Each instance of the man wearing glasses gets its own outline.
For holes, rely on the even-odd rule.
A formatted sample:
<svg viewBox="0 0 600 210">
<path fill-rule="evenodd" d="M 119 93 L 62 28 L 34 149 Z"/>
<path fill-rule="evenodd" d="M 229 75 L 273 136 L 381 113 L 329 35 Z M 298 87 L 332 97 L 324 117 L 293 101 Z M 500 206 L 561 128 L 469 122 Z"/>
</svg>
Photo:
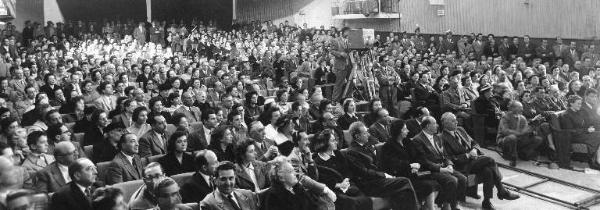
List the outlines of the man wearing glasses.
<svg viewBox="0 0 600 210">
<path fill-rule="evenodd" d="M 75 161 L 78 155 L 78 152 L 75 146 L 69 141 L 63 141 L 55 144 L 54 154 L 56 161 L 38 172 L 36 175 L 36 183 L 34 183 L 35 187 L 39 192 L 48 193 L 56 192 L 72 180 L 72 179 L 69 175 L 68 167 Z"/>
<path fill-rule="evenodd" d="M 156 207 L 158 204 L 157 200 L 157 195 L 155 195 L 156 187 L 162 180 L 166 178 L 164 173 L 160 164 L 156 162 L 152 162 L 146 166 L 143 170 L 143 180 L 144 184 L 135 192 L 129 201 L 129 206 L 131 210 L 151 209 Z"/>
</svg>

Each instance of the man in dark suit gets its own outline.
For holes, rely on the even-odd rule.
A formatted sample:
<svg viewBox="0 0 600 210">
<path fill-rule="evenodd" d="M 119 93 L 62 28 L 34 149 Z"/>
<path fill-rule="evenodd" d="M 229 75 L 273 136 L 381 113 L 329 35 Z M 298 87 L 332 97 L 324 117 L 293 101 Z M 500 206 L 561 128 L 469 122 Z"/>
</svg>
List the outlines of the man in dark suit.
<svg viewBox="0 0 600 210">
<path fill-rule="evenodd" d="M 113 117 L 112 123 L 121 123 L 124 128 L 126 128 L 130 127 L 133 123 L 133 118 L 132 120 L 133 112 L 137 107 L 137 101 L 136 101 L 132 99 L 126 99 L 123 103 L 123 108 L 124 108 L 123 112 Z"/>
<path fill-rule="evenodd" d="M 114 184 L 128 181 L 137 180 L 141 179 L 143 174 L 143 164 L 138 154 L 138 149 L 139 145 L 138 140 L 136 135 L 131 133 L 120 136 L 118 147 L 120 148 L 120 152 L 115 156 L 108 168 L 108 176 L 106 180 L 107 184 Z"/>
<path fill-rule="evenodd" d="M 166 154 L 167 141 L 169 136 L 166 130 L 167 124 L 165 117 L 159 114 L 154 116 L 149 120 L 152 126 L 152 129 L 146 133 L 140 138 L 139 143 L 139 153 L 142 158 L 155 155 Z"/>
<path fill-rule="evenodd" d="M 418 209 L 416 194 L 409 179 L 402 177 L 394 177 L 380 170 L 377 165 L 376 159 L 375 148 L 373 144 L 369 142 L 369 133 L 366 126 L 361 122 L 354 122 L 349 126 L 349 131 L 353 139 L 347 152 L 348 159 L 357 177 L 356 181 L 359 186 L 367 196 L 371 196 L 389 198 L 392 203 L 393 210 L 406 209 Z"/>
<path fill-rule="evenodd" d="M 443 145 L 440 139 L 437 135 L 438 125 L 435 119 L 431 115 L 423 118 L 421 125 L 423 131 L 414 137 L 412 141 L 416 152 L 416 156 L 423 169 L 431 171 L 430 178 L 437 181 L 441 186 L 439 201 L 443 203 L 443 209 L 457 209 L 457 200 L 465 201 L 465 192 L 467 181 L 466 177 L 457 170 L 454 169 L 454 163 L 446 156 Z"/>
<path fill-rule="evenodd" d="M 103 129 L 104 136 L 104 140 L 97 143 L 93 145 L 92 160 L 95 163 L 110 161 L 118 154 L 119 150 L 118 148 L 119 140 L 123 134 L 124 128 L 120 123 L 112 123 Z"/>
<path fill-rule="evenodd" d="M 389 118 L 389 114 L 387 110 L 383 108 L 376 111 L 377 113 L 377 121 L 373 124 L 370 126 L 368 130 L 370 135 L 374 137 L 380 142 L 387 142 L 391 138 L 390 133 L 390 123 L 391 119 Z"/>
<path fill-rule="evenodd" d="M 455 165 L 455 169 L 467 174 L 476 174 L 479 179 L 483 181 L 484 199 L 482 203 L 482 208 L 488 210 L 495 209 L 490 201 L 493 196 L 493 187 L 495 186 L 498 191 L 498 198 L 512 200 L 519 198 L 519 196 L 505 189 L 502 184 L 502 176 L 498 169 L 495 161 L 491 158 L 483 155 L 477 142 L 472 139 L 463 128 L 458 126 L 458 122 L 456 116 L 450 112 L 447 112 L 442 115 L 441 120 L 443 126 L 443 130 L 440 136 L 444 146 L 445 152 Z M 474 198 L 480 198 L 477 194 L 477 187 L 473 187 L 468 189 L 467 195 Z"/>
<path fill-rule="evenodd" d="M 55 100 L 56 99 L 55 94 L 55 90 L 62 88 L 57 84 L 57 83 L 55 75 L 51 74 L 47 74 L 44 78 L 44 81 L 45 85 L 41 86 L 39 90 L 47 94 L 49 99 L 51 100 Z"/>
<path fill-rule="evenodd" d="M 577 52 L 577 47 L 576 42 L 571 42 L 569 48 L 563 51 L 562 53 L 562 57 L 565 64 L 569 64 L 571 67 L 574 66 L 575 62 L 580 60 L 580 56 L 578 50 Z"/>
<path fill-rule="evenodd" d="M 82 158 L 75 161 L 69 167 L 69 175 L 72 181 L 70 182 L 59 191 L 52 195 L 52 201 L 50 207 L 51 210 L 63 210 L 67 209 L 90 210 L 92 209 L 91 200 L 92 202 L 92 184 L 96 181 L 96 177 L 98 173 L 95 166 L 90 159 Z"/>
<path fill-rule="evenodd" d="M 532 59 L 536 57 L 536 55 L 535 51 L 536 47 L 534 44 L 530 43 L 530 37 L 527 35 L 525 35 L 523 39 L 523 43 L 519 46 L 518 51 L 518 56 L 522 57 L 526 62 L 530 62 Z"/>
<path fill-rule="evenodd" d="M 76 159 L 78 152 L 74 145 L 71 142 L 65 141 L 56 144 L 54 150 L 54 154 L 56 161 L 36 173 L 35 183 L 34 184 L 37 191 L 45 193 L 49 193 L 56 192 L 72 180 L 69 175 L 68 168 Z"/>
<path fill-rule="evenodd" d="M 409 120 L 406 123 L 407 128 L 409 131 L 406 138 L 411 139 L 422 131 L 421 123 L 423 118 L 430 115 L 428 108 L 424 107 L 417 107 L 416 111 L 418 115 L 416 117 Z"/>
<path fill-rule="evenodd" d="M 235 172 L 235 167 L 233 163 L 226 161 L 218 166 L 216 169 L 216 181 L 217 189 L 205 197 L 200 203 L 201 209 L 212 210 L 255 210 L 259 209 L 258 195 L 248 190 L 235 188 L 236 175 Z"/>
<path fill-rule="evenodd" d="M 598 92 L 594 89 L 590 88 L 586 90 L 585 94 L 584 101 L 582 104 L 581 109 L 585 114 L 586 118 L 583 120 L 586 122 L 586 126 L 589 127 L 593 127 L 597 130 L 600 130 L 600 117 L 597 113 L 598 107 Z"/>
<path fill-rule="evenodd" d="M 217 167 L 219 162 L 218 162 L 216 154 L 210 150 L 204 150 L 204 152 L 195 156 L 195 165 L 199 166 L 197 171 L 193 174 L 192 178 L 182 185 L 181 189 L 182 201 L 184 203 L 196 203 L 201 201 L 208 194 L 214 190 L 213 176 Z"/>
<path fill-rule="evenodd" d="M 146 42 L 146 30 L 145 26 L 143 22 L 140 22 L 138 26 L 138 27 L 135 28 L 133 32 L 133 37 L 136 41 L 137 40 L 138 45 L 143 46 Z"/>
<path fill-rule="evenodd" d="M 201 112 L 199 108 L 192 105 L 195 103 L 193 98 L 189 92 L 186 92 L 182 94 L 181 99 L 183 103 L 184 104 L 174 111 L 174 114 L 179 113 L 180 113 L 184 114 L 189 123 L 192 123 L 201 121 Z"/>
<path fill-rule="evenodd" d="M 273 159 L 279 155 L 279 151 L 274 141 L 266 138 L 265 128 L 263 124 L 259 121 L 255 121 L 250 125 L 249 136 L 249 140 L 254 142 L 255 150 L 257 152 L 256 159 L 265 162 L 267 162 Z"/>
<path fill-rule="evenodd" d="M 334 71 L 336 75 L 336 79 L 334 88 L 333 93 L 332 100 L 336 102 L 340 102 L 344 97 L 342 94 L 346 86 L 346 81 L 349 75 L 351 70 L 350 63 L 350 53 L 348 39 L 347 40 L 350 29 L 351 28 L 345 27 L 341 30 L 341 36 L 331 41 L 330 51 L 335 58 L 334 67 Z M 350 93 L 346 95 L 351 95 Z"/>
<path fill-rule="evenodd" d="M 189 134 L 188 139 L 189 137 L 188 144 L 188 151 L 196 151 L 206 149 L 210 143 L 212 130 L 219 124 L 215 111 L 210 108 L 203 112 L 202 113 L 201 118 L 202 122 L 202 126 Z"/>
</svg>

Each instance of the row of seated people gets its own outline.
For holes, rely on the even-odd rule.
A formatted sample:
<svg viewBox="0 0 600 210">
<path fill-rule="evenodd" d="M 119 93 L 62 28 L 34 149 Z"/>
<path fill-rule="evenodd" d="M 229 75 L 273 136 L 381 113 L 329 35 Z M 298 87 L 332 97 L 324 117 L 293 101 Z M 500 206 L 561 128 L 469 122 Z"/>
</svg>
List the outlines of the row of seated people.
<svg viewBox="0 0 600 210">
<path fill-rule="evenodd" d="M 408 129 L 401 120 L 391 124 L 386 109 L 378 109 L 379 118 L 369 129 L 361 122 L 353 122 L 349 127 L 348 149 L 340 153 L 336 149 L 338 139 L 334 131 L 326 129 L 310 140 L 306 132 L 294 132 L 295 123 L 292 117 L 285 115 L 274 120 L 277 131 L 276 138 L 267 138 L 268 128 L 257 121 L 250 126 L 248 141 L 241 139 L 236 140 L 230 128 L 224 125 L 212 131 L 210 152 L 187 153 L 188 140 L 193 136 L 182 131 L 169 134 L 168 142 L 162 141 L 166 123 L 162 115 L 153 116 L 152 129 L 138 139 L 134 133 L 123 133 L 117 124 L 109 124 L 104 130 L 106 142 L 112 142 L 111 136 L 118 137 L 115 143 L 118 150 L 105 172 L 106 177 L 99 176 L 98 180 L 110 185 L 147 178 L 140 155 L 144 144 L 166 143 L 167 154 L 158 160 L 166 175 L 173 175 L 197 170 L 197 177 L 215 177 L 214 168 L 216 161 L 233 161 L 237 163 L 236 171 L 238 187 L 258 192 L 267 188 L 271 185 L 266 176 L 268 170 L 274 164 L 259 161 L 269 161 L 278 155 L 287 156 L 299 171 L 305 173 L 313 179 L 325 183 L 328 190 L 318 191 L 326 196 L 331 188 L 340 199 L 334 204 L 343 210 L 352 206 L 366 206 L 376 209 L 387 202 L 376 202 L 366 196 L 386 198 L 391 207 L 398 209 L 402 206 L 418 206 L 417 199 L 426 207 L 432 209 L 435 202 L 440 203 L 446 209 L 456 209 L 458 201 L 464 201 L 465 194 L 478 197 L 473 191 L 466 193 L 466 177 L 460 172 L 476 174 L 484 183 L 484 208 L 492 209 L 490 188 L 498 187 L 499 198 L 515 199 L 517 196 L 505 190 L 500 182 L 501 178 L 492 159 L 482 156 L 473 140 L 464 131 L 459 135 L 444 136 L 444 131 L 438 135 L 438 127 L 434 117 L 422 117 L 417 124 L 423 129 L 415 139 L 408 140 Z M 28 136 L 28 142 L 34 152 L 48 165 L 35 173 L 33 180 L 37 190 L 49 193 L 60 191 L 73 180 L 69 167 L 77 161 L 81 148 L 64 139 L 70 133 L 65 125 L 49 127 L 48 132 L 57 139 L 52 139 L 55 163 L 51 163 L 52 156 L 44 154 L 49 142 L 44 132 L 34 132 Z M 452 113 L 443 114 L 444 130 L 456 129 L 456 118 Z M 390 138 L 371 138 L 370 134 L 377 125 L 390 132 Z M 184 202 L 198 202 L 203 198 L 202 193 L 181 193 Z M 385 154 L 398 155 L 396 143 L 406 147 L 407 156 L 399 157 L 386 157 Z M 374 151 L 375 145 L 380 142 L 386 142 L 381 152 Z M 338 161 L 347 162 L 350 166 L 337 165 Z M 155 140 L 148 140 L 149 134 L 155 134 Z M 394 158 L 405 161 L 385 161 Z M 210 179 L 204 179 L 208 185 L 212 184 Z M 188 195 L 199 196 L 190 199 Z M 182 192 L 187 188 L 184 183 Z M 213 153 L 214 157 L 205 157 Z M 280 140 L 288 136 L 288 140 Z M 311 149 L 317 152 L 311 154 Z M 452 140 L 457 141 L 452 145 Z"/>
</svg>

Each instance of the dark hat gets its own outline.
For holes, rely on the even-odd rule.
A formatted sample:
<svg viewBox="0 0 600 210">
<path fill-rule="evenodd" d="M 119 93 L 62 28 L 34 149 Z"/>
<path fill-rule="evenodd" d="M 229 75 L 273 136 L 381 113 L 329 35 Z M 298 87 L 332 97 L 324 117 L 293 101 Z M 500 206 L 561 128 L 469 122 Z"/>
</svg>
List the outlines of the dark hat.
<svg viewBox="0 0 600 210">
<path fill-rule="evenodd" d="M 113 122 L 108 125 L 103 129 L 104 133 L 107 133 L 114 130 L 119 129 L 123 129 L 125 128 L 123 124 L 121 123 Z"/>
<path fill-rule="evenodd" d="M 485 84 L 485 85 L 479 87 L 478 90 L 479 93 L 482 94 L 487 91 L 491 90 L 493 88 L 489 85 Z"/>
</svg>

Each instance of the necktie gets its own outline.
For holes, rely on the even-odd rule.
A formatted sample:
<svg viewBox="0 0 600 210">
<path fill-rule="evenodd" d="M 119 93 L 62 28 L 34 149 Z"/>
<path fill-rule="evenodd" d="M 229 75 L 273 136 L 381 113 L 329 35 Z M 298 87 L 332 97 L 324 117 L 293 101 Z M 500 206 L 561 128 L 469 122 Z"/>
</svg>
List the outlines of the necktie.
<svg viewBox="0 0 600 210">
<path fill-rule="evenodd" d="M 467 142 L 465 142 L 461 135 L 458 135 L 460 134 L 456 131 L 454 131 L 454 135 L 459 143 L 464 147 L 468 149 L 468 145 Z"/>
<path fill-rule="evenodd" d="M 235 201 L 234 199 L 233 201 L 233 196 L 230 194 L 229 193 L 226 197 L 229 202 L 231 203 L 232 207 L 236 210 L 241 210 L 241 208 L 239 206 Z"/>
<path fill-rule="evenodd" d="M 138 176 L 139 177 L 141 177 L 141 174 L 139 173 L 138 166 L 134 157 L 132 160 L 132 165 L 134 169 L 134 170 Z"/>
<path fill-rule="evenodd" d="M 86 188 L 85 191 L 85 195 L 88 200 L 91 200 L 92 196 L 91 198 L 91 189 L 90 188 Z"/>
</svg>

